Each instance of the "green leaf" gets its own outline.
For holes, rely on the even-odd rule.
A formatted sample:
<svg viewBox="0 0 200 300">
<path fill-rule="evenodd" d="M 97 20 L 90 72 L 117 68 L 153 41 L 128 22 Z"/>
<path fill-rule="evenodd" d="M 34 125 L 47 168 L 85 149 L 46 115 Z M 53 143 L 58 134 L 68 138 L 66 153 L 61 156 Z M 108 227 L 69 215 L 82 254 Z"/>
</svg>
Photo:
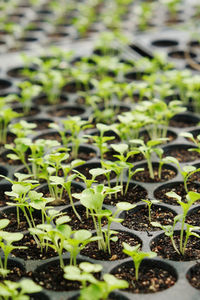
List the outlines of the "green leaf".
<svg viewBox="0 0 200 300">
<path fill-rule="evenodd" d="M 136 206 L 135 204 L 131 204 L 128 202 L 120 202 L 116 204 L 116 207 L 121 211 L 126 211 L 132 209 Z"/>
</svg>

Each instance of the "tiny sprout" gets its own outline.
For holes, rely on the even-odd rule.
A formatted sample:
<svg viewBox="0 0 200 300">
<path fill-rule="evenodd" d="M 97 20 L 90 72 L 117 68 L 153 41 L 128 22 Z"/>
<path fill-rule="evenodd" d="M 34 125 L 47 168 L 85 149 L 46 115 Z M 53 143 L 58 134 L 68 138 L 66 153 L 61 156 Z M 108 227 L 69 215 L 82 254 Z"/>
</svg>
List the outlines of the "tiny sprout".
<svg viewBox="0 0 200 300">
<path fill-rule="evenodd" d="M 151 210 L 152 204 L 156 204 L 160 202 L 160 201 L 155 199 L 155 200 L 142 199 L 142 201 L 146 203 L 148 207 L 149 221 L 150 224 L 151 222 Z"/>
<path fill-rule="evenodd" d="M 123 252 L 128 255 L 132 257 L 135 267 L 135 277 L 138 282 L 139 276 L 139 268 L 141 263 L 143 259 L 148 257 L 149 258 L 153 258 L 157 256 L 158 255 L 154 252 L 143 252 L 139 250 L 139 249 L 141 245 L 133 246 L 133 247 L 128 244 L 124 242 L 123 243 L 123 248 L 124 246 Z"/>
</svg>

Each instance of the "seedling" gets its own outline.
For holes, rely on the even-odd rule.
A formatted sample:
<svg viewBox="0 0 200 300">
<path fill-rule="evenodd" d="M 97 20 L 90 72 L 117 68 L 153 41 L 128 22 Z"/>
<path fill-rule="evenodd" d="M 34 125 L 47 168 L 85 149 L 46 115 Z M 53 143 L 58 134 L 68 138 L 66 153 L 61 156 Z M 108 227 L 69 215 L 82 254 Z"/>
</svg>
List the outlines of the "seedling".
<svg viewBox="0 0 200 300">
<path fill-rule="evenodd" d="M 0 259 L 0 272 L 3 277 L 7 277 L 6 276 L 9 272 L 9 270 L 7 268 L 8 257 L 11 252 L 15 249 L 27 249 L 27 247 L 23 246 L 14 246 L 13 243 L 19 241 L 23 238 L 23 234 L 21 233 L 8 232 L 0 230 L 0 249 L 3 251 L 4 255 L 4 260 Z M 5 220 L 7 219 L 3 219 L 4 224 L 3 224 L 4 226 L 6 222 Z"/>
<path fill-rule="evenodd" d="M 196 173 L 200 171 L 200 168 L 197 168 L 194 166 L 189 165 L 185 166 L 182 167 L 179 162 L 175 157 L 168 156 L 163 159 L 164 163 L 171 163 L 175 164 L 178 168 L 179 171 L 183 178 L 185 191 L 186 193 L 190 192 L 188 190 L 188 185 L 190 182 L 190 177 Z"/>
<path fill-rule="evenodd" d="M 82 286 L 82 288 L 86 288 L 88 282 L 89 283 L 95 283 L 97 279 L 94 277 L 92 273 L 97 273 L 101 271 L 103 267 L 99 264 L 92 264 L 88 262 L 83 262 L 78 265 L 80 266 L 66 266 L 64 269 L 64 278 L 70 280 L 80 281 Z"/>
<path fill-rule="evenodd" d="M 64 128 L 64 130 L 60 130 L 60 127 L 55 123 L 49 125 L 49 127 L 58 130 L 61 136 L 63 145 L 66 147 L 70 146 L 68 145 L 70 144 L 72 148 L 71 155 L 72 159 L 77 159 L 80 144 L 85 142 L 85 138 L 80 136 L 80 132 L 86 129 L 91 127 L 91 125 L 87 123 L 89 122 L 84 120 L 82 120 L 79 116 L 76 116 L 72 117 L 68 117 L 68 119 L 62 121 Z M 66 136 L 67 132 L 71 133 Z"/>
<path fill-rule="evenodd" d="M 20 115 L 20 114 L 16 112 L 11 108 L 6 106 L 1 106 L 1 103 L 0 105 L 0 139 L 0 144 L 5 144 L 6 142 L 8 129 L 8 125 L 14 118 L 18 118 Z"/>
<path fill-rule="evenodd" d="M 82 250 L 86 247 L 86 245 L 92 242 L 97 241 L 101 239 L 101 237 L 97 236 L 92 236 L 92 234 L 90 231 L 82 229 L 83 230 L 72 231 L 70 236 L 65 240 L 63 245 L 66 250 L 70 253 L 70 265 L 72 265 L 76 266 L 77 260 L 77 256 L 80 252 Z"/>
<path fill-rule="evenodd" d="M 135 268 L 135 278 L 137 282 L 139 278 L 139 270 L 141 263 L 142 262 L 144 258 L 153 258 L 157 256 L 158 255 L 154 252 L 143 252 L 139 250 L 141 246 L 140 244 L 136 246 L 133 246 L 133 247 L 128 244 L 124 242 L 123 243 L 123 248 L 124 246 L 123 252 L 131 257 L 133 260 Z"/>
<path fill-rule="evenodd" d="M 104 300 L 108 299 L 109 295 L 113 290 L 118 289 L 123 289 L 128 287 L 128 282 L 124 280 L 118 279 L 114 276 L 110 274 L 103 274 L 103 281 L 97 280 L 91 273 L 96 273 L 101 271 L 102 267 L 101 265 L 91 264 L 87 262 L 83 262 L 77 267 L 72 266 L 68 266 L 64 268 L 64 278 L 75 281 L 79 281 L 83 284 L 80 293 L 79 300 L 85 300 L 89 299 L 94 300 L 94 299 L 99 300 Z"/>
<path fill-rule="evenodd" d="M 151 222 L 151 208 L 153 204 L 156 204 L 160 202 L 159 200 L 154 200 L 142 199 L 142 201 L 146 203 L 148 208 L 149 222 L 150 224 Z"/>
<path fill-rule="evenodd" d="M 130 140 L 130 143 L 141 145 L 137 148 L 133 147 L 133 149 L 137 150 L 142 153 L 145 158 L 146 158 L 149 171 L 150 177 L 150 178 L 154 179 L 154 174 L 151 157 L 152 153 L 155 152 L 156 154 L 158 148 L 156 148 L 154 147 L 162 143 L 167 140 L 164 138 L 159 138 L 161 139 L 154 140 L 150 140 L 145 144 L 143 140 L 138 139 Z"/>
<path fill-rule="evenodd" d="M 186 203 L 182 201 L 181 197 L 174 192 L 169 192 L 165 194 L 169 197 L 172 197 L 176 199 L 178 204 L 181 206 L 182 210 L 182 214 L 180 214 L 174 218 L 174 222 L 173 225 L 163 226 L 160 223 L 156 222 L 151 222 L 152 225 L 158 227 L 162 228 L 165 232 L 166 235 L 170 237 L 173 246 L 175 250 L 178 254 L 184 255 L 187 244 L 188 239 L 190 235 L 193 235 L 199 238 L 200 238 L 200 236 L 196 233 L 192 231 L 199 229 L 199 227 L 186 225 L 186 231 L 185 228 L 185 224 L 186 216 L 190 208 L 194 203 L 200 199 L 200 194 L 195 192 L 189 191 L 186 197 L 187 202 Z M 175 226 L 179 221 L 181 224 L 180 237 L 180 241 L 179 246 L 178 248 L 174 240 L 174 232 Z M 185 232 L 185 236 L 184 238 L 184 234 Z"/>
<path fill-rule="evenodd" d="M 101 238 L 98 242 L 99 249 L 104 251 L 110 253 L 110 240 L 116 241 L 116 237 L 112 238 L 111 239 L 111 235 L 115 235 L 117 232 L 110 229 L 111 223 L 114 222 L 121 222 L 123 219 L 117 219 L 116 216 L 120 211 L 132 209 L 134 206 L 129 203 L 123 202 L 118 203 L 116 212 L 112 215 L 112 211 L 108 210 L 102 208 L 105 197 L 113 193 L 117 193 L 121 189 L 120 185 L 113 188 L 106 187 L 102 184 L 91 188 L 85 189 L 82 193 L 78 194 L 73 194 L 74 197 L 80 200 L 81 204 L 88 210 L 93 220 L 97 236 Z M 108 220 L 108 225 L 106 229 L 102 229 L 102 219 L 105 218 Z"/>
<path fill-rule="evenodd" d="M 36 128 L 36 124 L 34 123 L 30 123 L 25 120 L 21 120 L 18 122 L 9 124 L 9 128 L 10 132 L 11 132 L 16 135 L 17 138 L 27 138 L 29 134 L 30 135 L 33 135 L 34 133 L 34 129 Z"/>
<path fill-rule="evenodd" d="M 23 112 L 26 116 L 28 114 L 31 108 L 31 102 L 34 97 L 38 96 L 41 91 L 41 86 L 34 84 L 33 84 L 29 81 L 24 81 L 20 83 L 19 82 L 18 86 L 20 89 L 20 96 L 16 94 L 15 97 L 15 99 L 21 103 L 23 108 Z"/>
<path fill-rule="evenodd" d="M 40 292 L 42 289 L 42 287 L 38 285 L 33 281 L 30 279 L 23 279 L 23 280 L 16 282 L 5 280 L 4 281 L 0 283 L 0 299 L 3 300 L 3 299 L 6 300 L 10 299 L 11 300 L 29 300 L 30 298 L 29 294 L 32 294 Z"/>
</svg>

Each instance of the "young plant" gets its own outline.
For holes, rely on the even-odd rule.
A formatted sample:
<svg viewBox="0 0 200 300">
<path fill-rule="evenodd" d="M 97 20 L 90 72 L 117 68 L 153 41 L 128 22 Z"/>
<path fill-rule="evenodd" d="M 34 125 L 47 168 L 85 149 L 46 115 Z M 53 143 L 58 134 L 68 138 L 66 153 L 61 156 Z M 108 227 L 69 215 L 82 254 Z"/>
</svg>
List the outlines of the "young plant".
<svg viewBox="0 0 200 300">
<path fill-rule="evenodd" d="M 128 147 L 129 148 L 127 144 L 120 144 L 114 145 L 116 144 L 111 144 L 111 146 L 115 152 L 120 153 L 116 155 L 113 156 L 119 159 L 115 162 L 115 166 L 118 167 L 114 170 L 118 169 L 117 172 L 117 176 L 118 180 L 120 177 L 120 182 L 121 186 L 123 186 L 124 176 L 124 171 L 128 169 L 128 178 L 125 189 L 124 193 L 126 194 L 127 192 L 131 177 L 137 173 L 138 172 L 143 171 L 143 168 L 139 168 L 133 171 L 133 164 L 127 162 L 128 159 L 136 154 L 140 153 L 139 152 L 139 151 L 135 149 L 132 151 L 128 151 Z M 123 187 L 121 190 L 122 196 L 123 194 Z M 119 173 L 118 171 L 119 169 Z"/>
<path fill-rule="evenodd" d="M 112 211 L 103 208 L 103 202 L 106 196 L 110 194 L 117 193 L 122 188 L 119 186 L 112 188 L 106 187 L 102 184 L 91 188 L 85 189 L 82 193 L 78 194 L 73 194 L 74 197 L 80 200 L 81 204 L 89 211 L 89 213 L 93 220 L 95 229 L 96 231 L 96 235 L 101 238 L 98 242 L 99 249 L 105 252 L 111 253 L 110 246 L 110 240 L 116 241 L 116 237 L 111 237 L 111 235 L 115 235 L 117 232 L 110 229 L 112 222 L 121 222 L 123 219 L 117 219 L 116 216 L 120 211 L 132 209 L 134 206 L 129 203 L 125 202 L 121 202 L 117 204 L 117 209 L 115 213 L 112 213 Z M 102 218 L 106 218 L 108 222 L 108 227 L 102 230 Z"/>
<path fill-rule="evenodd" d="M 142 201 L 146 203 L 148 208 L 149 222 L 150 224 L 151 222 L 151 208 L 153 204 L 156 204 L 160 202 L 159 200 L 154 200 L 142 199 Z"/>
<path fill-rule="evenodd" d="M 76 116 L 72 117 L 68 117 L 68 119 L 62 121 L 63 127 L 64 125 L 64 130 L 60 130 L 60 128 L 57 123 L 50 124 L 49 128 L 57 129 L 61 136 L 63 145 L 66 147 L 70 146 L 68 145 L 70 144 L 72 148 L 72 150 L 70 154 L 73 159 L 77 159 L 80 144 L 85 142 L 85 138 L 80 136 L 80 132 L 86 129 L 91 127 L 91 125 L 87 123 L 89 122 L 84 120 L 82 120 L 79 116 Z M 66 132 L 67 133 L 71 133 L 66 136 Z"/>
<path fill-rule="evenodd" d="M 141 263 L 142 262 L 144 258 L 153 258 L 157 256 L 158 255 L 154 252 L 143 252 L 139 250 L 141 246 L 140 244 L 136 246 L 133 246 L 133 247 L 128 244 L 124 242 L 123 243 L 123 248 L 124 246 L 123 252 L 131 257 L 133 260 L 135 268 L 135 278 L 137 282 L 139 278 L 139 270 Z"/>
<path fill-rule="evenodd" d="M 101 159 L 102 161 L 104 158 L 104 154 L 108 151 L 108 147 L 107 142 L 112 140 L 116 137 L 112 136 L 105 136 L 105 133 L 111 130 L 115 130 L 115 126 L 111 125 L 101 124 L 103 123 L 97 123 L 96 126 L 99 131 L 99 135 L 93 136 L 95 135 L 86 135 L 85 137 L 92 139 L 94 143 L 98 148 L 100 153 Z"/>
<path fill-rule="evenodd" d="M 62 254 L 63 253 L 64 245 L 64 241 L 69 238 L 70 238 L 71 232 L 71 227 L 68 225 L 63 223 L 66 223 L 70 221 L 70 218 L 67 216 L 62 216 L 58 218 L 55 220 L 56 226 L 54 226 L 51 224 L 40 224 L 38 225 L 34 228 L 29 228 L 29 232 L 34 236 L 37 236 L 40 242 L 39 245 L 41 249 L 42 252 L 45 247 L 47 251 L 48 247 L 50 247 L 57 253 L 58 253 L 60 264 L 60 266 L 63 270 L 64 266 L 64 262 Z"/>
<path fill-rule="evenodd" d="M 15 249 L 27 249 L 27 247 L 23 246 L 14 246 L 13 243 L 14 243 L 21 240 L 23 238 L 23 234 L 22 233 L 8 232 L 1 230 L 0 231 L 0 248 L 4 255 L 4 260 L 0 259 L 0 272 L 3 277 L 6 277 L 9 272 L 11 272 L 7 269 L 7 265 L 9 254 Z M 3 226 L 6 222 L 5 219 L 0 220 L 4 222 Z M 2 225 L 2 222 L 1 223 Z"/>
<path fill-rule="evenodd" d="M 3 300 L 29 300 L 30 298 L 29 294 L 32 294 L 40 292 L 42 289 L 42 287 L 38 285 L 33 281 L 32 280 L 27 278 L 26 280 L 25 278 L 20 281 L 16 282 L 5 280 L 4 281 L 0 283 L 0 299 Z"/>
<path fill-rule="evenodd" d="M 154 226 L 162 228 L 165 232 L 166 235 L 170 237 L 173 246 L 176 252 L 181 255 L 184 255 L 188 240 L 189 236 L 193 235 L 199 238 L 200 238 L 200 237 L 197 233 L 192 231 L 199 229 L 199 227 L 186 225 L 186 231 L 185 228 L 185 224 L 186 216 L 190 208 L 194 203 L 200 199 L 200 194 L 195 192 L 189 191 L 186 197 L 187 202 L 183 202 L 180 196 L 178 195 L 174 192 L 169 192 L 165 194 L 169 197 L 175 198 L 182 209 L 182 214 L 177 215 L 174 219 L 174 223 L 171 227 L 170 225 L 166 226 L 162 226 L 159 222 L 154 222 L 150 223 Z M 181 227 L 179 239 L 180 239 L 179 244 L 179 248 L 176 244 L 174 240 L 174 232 L 175 226 L 177 222 L 181 222 Z M 185 236 L 184 238 L 184 234 L 185 232 Z"/>
<path fill-rule="evenodd" d="M 62 89 L 66 83 L 66 80 L 63 74 L 60 70 L 50 69 L 52 68 L 47 68 L 47 70 L 44 70 L 40 72 L 36 75 L 36 79 L 42 86 L 42 90 L 45 94 L 50 105 L 51 104 L 55 104 L 59 103 L 61 93 Z"/>
<path fill-rule="evenodd" d="M 9 123 L 14 119 L 19 117 L 20 115 L 19 113 L 15 112 L 12 108 L 8 106 L 9 102 L 13 100 L 13 96 L 11 95 L 7 95 L 9 96 L 1 97 L 0 98 L 0 144 L 4 144 L 6 143 L 8 128 Z"/>
<path fill-rule="evenodd" d="M 168 156 L 163 159 L 164 164 L 165 163 L 172 163 L 176 165 L 179 171 L 182 176 L 184 184 L 185 192 L 187 193 L 189 192 L 188 187 L 189 182 L 190 184 L 190 177 L 196 173 L 200 171 L 200 168 L 195 168 L 197 167 L 189 165 L 183 166 L 181 166 L 179 162 L 175 157 Z"/>
<path fill-rule="evenodd" d="M 164 138 L 159 138 L 161 139 L 154 140 L 150 140 L 145 144 L 143 140 L 138 139 L 130 140 L 130 143 L 141 145 L 138 148 L 134 147 L 132 148 L 142 153 L 144 157 L 147 161 L 148 168 L 150 176 L 150 178 L 154 179 L 154 174 L 152 162 L 151 157 L 152 153 L 155 152 L 155 153 L 157 152 L 159 148 L 156 148 L 154 147 L 162 143 L 167 140 Z"/>
<path fill-rule="evenodd" d="M 101 271 L 102 268 L 101 265 L 86 263 L 88 262 L 84 262 L 79 265 L 79 267 L 68 266 L 64 268 L 64 278 L 69 279 L 67 280 L 79 281 L 82 283 L 82 287 L 80 293 L 79 300 L 87 300 L 89 299 L 104 300 L 108 299 L 111 292 L 116 289 L 124 289 L 128 287 L 128 282 L 124 280 L 118 279 L 114 276 L 110 274 L 104 274 L 103 277 L 103 281 L 98 280 L 91 274 Z"/>
<path fill-rule="evenodd" d="M 86 247 L 86 245 L 92 242 L 97 241 L 101 239 L 101 237 L 97 236 L 92 236 L 92 234 L 90 231 L 82 229 L 83 230 L 71 231 L 71 232 L 70 236 L 65 240 L 63 245 L 65 250 L 67 250 L 70 254 L 70 265 L 72 265 L 76 266 L 77 262 L 77 256 L 80 252 L 82 250 Z"/>
<path fill-rule="evenodd" d="M 23 112 L 26 116 L 29 112 L 31 108 L 32 99 L 37 96 L 38 96 L 42 89 L 41 86 L 34 84 L 33 84 L 29 81 L 24 81 L 20 83 L 19 82 L 18 86 L 20 89 L 20 95 L 15 94 L 15 99 L 21 103 L 23 108 Z"/>
</svg>

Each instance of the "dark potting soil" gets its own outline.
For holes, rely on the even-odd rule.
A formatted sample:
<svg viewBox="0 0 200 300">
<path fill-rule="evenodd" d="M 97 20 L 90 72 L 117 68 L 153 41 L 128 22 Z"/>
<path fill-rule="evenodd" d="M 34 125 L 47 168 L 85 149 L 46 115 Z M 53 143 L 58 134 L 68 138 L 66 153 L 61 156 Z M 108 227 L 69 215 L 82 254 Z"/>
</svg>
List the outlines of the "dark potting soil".
<svg viewBox="0 0 200 300">
<path fill-rule="evenodd" d="M 29 112 L 26 114 L 23 113 L 23 108 L 19 107 L 15 107 L 17 108 L 13 108 L 13 109 L 15 112 L 23 114 L 23 116 L 29 117 L 37 115 L 39 113 L 39 109 L 34 107 L 31 107 Z"/>
<path fill-rule="evenodd" d="M 151 178 L 148 170 L 147 169 L 143 171 L 139 172 L 132 177 L 133 180 L 144 182 L 152 182 L 150 183 L 162 182 L 167 181 L 175 177 L 176 176 L 176 172 L 173 170 L 163 167 L 162 170 L 161 174 L 161 178 L 160 179 L 158 175 L 158 171 L 157 167 L 156 170 L 154 167 L 154 179 Z"/>
<path fill-rule="evenodd" d="M 0 212 L 0 219 L 1 219 L 5 218 L 10 220 L 10 222 L 6 228 L 5 230 L 11 232 L 18 232 L 28 230 L 29 226 L 30 227 L 27 222 L 25 216 L 24 218 L 24 214 L 20 209 L 19 217 L 20 215 L 20 222 L 18 226 L 17 217 L 16 211 L 12 212 L 13 211 L 4 212 Z M 42 223 L 41 219 L 42 218 L 38 216 L 33 214 L 33 218 L 35 223 L 35 225 L 40 224 Z"/>
<path fill-rule="evenodd" d="M 65 190 L 63 193 L 63 198 L 61 199 L 56 199 L 49 203 L 49 205 L 56 206 L 61 205 L 65 205 L 70 204 L 70 200 L 67 192 Z M 39 191 L 42 192 L 44 197 L 49 198 L 47 197 L 51 197 L 51 195 L 49 191 L 48 190 L 48 186 L 46 186 Z M 79 187 L 71 185 L 71 191 L 72 195 L 74 193 L 81 193 L 82 190 Z M 73 202 L 79 201 L 73 197 L 72 196 Z"/>
<path fill-rule="evenodd" d="M 186 218 L 186 223 L 194 226 L 200 226 L 200 208 L 196 208 L 198 209 L 195 209 L 188 213 L 188 214 Z"/>
<path fill-rule="evenodd" d="M 25 246 L 28 248 L 26 249 L 17 249 L 13 250 L 11 256 L 14 257 L 21 258 L 25 260 L 44 260 L 49 258 L 54 257 L 58 255 L 56 251 L 54 251 L 50 246 L 46 252 L 44 248 L 42 253 L 40 246 L 38 246 L 33 237 L 31 234 L 27 234 L 25 235 L 24 235 L 23 239 L 17 242 L 13 243 L 16 246 Z"/>
<path fill-rule="evenodd" d="M 135 246 L 141 243 L 140 239 L 127 232 L 118 232 L 116 236 L 119 238 L 116 242 L 110 241 L 111 254 L 108 253 L 98 249 L 98 243 L 96 242 L 89 243 L 81 252 L 81 254 L 89 257 L 93 259 L 108 261 L 113 261 L 127 258 L 127 255 L 122 251 L 123 247 L 122 243 L 125 242 L 129 244 L 131 246 Z"/>
<path fill-rule="evenodd" d="M 96 157 L 97 156 L 95 152 L 89 149 L 85 149 L 85 151 L 81 151 L 81 149 L 78 153 L 78 155 L 77 159 L 80 159 L 86 161 L 90 160 Z M 66 161 L 63 162 L 65 163 L 69 163 L 73 161 L 74 159 L 74 158 L 70 156 Z"/>
<path fill-rule="evenodd" d="M 84 111 L 78 107 L 74 106 L 75 107 L 64 107 L 61 109 L 56 110 L 52 110 L 48 112 L 49 114 L 55 117 L 61 117 L 72 116 L 76 116 L 82 114 Z"/>
<path fill-rule="evenodd" d="M 149 219 L 149 215 L 147 206 L 140 206 L 135 209 L 128 211 L 125 212 L 124 220 L 122 223 L 122 225 L 130 229 L 131 229 L 142 231 L 146 231 L 148 234 L 148 231 L 153 231 L 160 230 L 160 228 L 155 227 L 150 224 Z M 154 222 L 158 222 L 162 224 L 163 225 L 172 225 L 173 223 L 174 218 L 176 214 L 166 208 L 163 208 L 159 206 L 156 206 L 152 205 L 151 210 L 151 221 Z"/>
<path fill-rule="evenodd" d="M 5 194 L 5 191 L 10 191 L 11 189 L 8 185 L 6 188 L 1 190 L 0 188 L 0 207 L 2 207 L 7 206 L 6 202 L 13 202 L 10 198 L 10 197 Z"/>
<path fill-rule="evenodd" d="M 183 255 L 177 253 L 174 248 L 169 237 L 164 235 L 164 234 L 159 235 L 156 239 L 152 241 L 151 247 L 151 251 L 156 252 L 158 256 L 168 259 L 176 261 L 187 261 L 196 260 L 200 258 L 200 239 L 194 236 L 190 237 L 189 237 L 185 252 L 185 254 Z M 180 236 L 179 238 L 180 233 L 175 233 L 174 236 L 175 243 L 179 249 L 180 240 Z"/>
<path fill-rule="evenodd" d="M 193 287 L 197 289 L 200 289 L 200 263 L 198 263 L 193 267 L 191 268 L 189 272 L 186 276 L 188 280 Z"/>
<path fill-rule="evenodd" d="M 176 134 L 171 131 L 167 131 L 167 136 L 165 136 L 169 139 L 165 142 L 167 143 L 170 143 L 171 142 L 177 138 Z M 144 131 L 146 132 L 141 132 L 140 137 L 140 138 L 144 140 L 145 143 L 147 143 L 150 139 L 148 132 Z"/>
<path fill-rule="evenodd" d="M 104 203 L 105 204 L 110 205 L 114 205 L 114 206 L 119 202 L 124 202 L 135 203 L 141 201 L 141 199 L 146 199 L 147 197 L 147 191 L 142 187 L 138 185 L 135 185 L 133 186 L 129 184 L 129 187 L 127 193 L 122 195 L 121 192 L 118 192 L 116 197 L 115 194 L 110 194 L 111 198 L 107 197 L 105 198 Z M 125 189 L 125 185 L 123 185 L 123 190 Z"/>
<path fill-rule="evenodd" d="M 32 272 L 29 272 L 29 276 L 33 278 L 34 281 L 44 288 L 49 290 L 60 291 L 67 291 L 76 290 L 80 289 L 80 283 L 76 281 L 71 281 L 63 278 L 64 274 L 63 270 L 59 267 L 59 262 L 57 262 L 57 264 L 52 265 L 48 264 L 38 271 L 35 271 L 32 275 Z"/>
<path fill-rule="evenodd" d="M 81 222 L 79 219 L 75 214 L 72 208 L 73 207 L 68 207 L 67 209 L 63 210 L 71 219 L 71 221 L 66 224 L 70 225 L 72 228 L 72 230 L 86 229 L 87 230 L 95 230 L 93 220 L 91 216 L 87 217 L 86 210 L 86 208 L 81 205 L 76 205 L 75 207 L 77 212 L 81 218 Z M 107 224 L 107 220 L 104 218 L 102 218 L 102 227 Z"/>
<path fill-rule="evenodd" d="M 190 120 L 187 121 L 186 119 L 183 121 L 179 120 L 181 121 L 171 119 L 169 125 L 173 127 L 182 128 L 191 127 L 196 126 L 198 122 L 196 121 L 197 122 L 193 121 L 193 122 Z"/>
<path fill-rule="evenodd" d="M 8 275 L 4 279 L 1 275 L 0 278 L 0 282 L 4 281 L 6 278 L 6 280 L 10 280 L 15 282 L 20 280 L 22 277 L 26 275 L 25 271 L 23 269 L 16 265 L 16 266 L 12 264 L 13 265 L 9 265 L 9 262 L 8 264 L 8 268 L 10 271 Z"/>
<path fill-rule="evenodd" d="M 139 270 L 139 277 L 138 282 L 135 278 L 135 272 L 134 267 L 130 266 L 133 264 L 128 264 L 130 265 L 124 265 L 120 266 L 113 272 L 112 273 L 119 279 L 127 280 L 129 283 L 129 287 L 123 291 L 126 291 L 134 293 L 153 293 L 167 289 L 174 285 L 177 279 L 176 278 L 170 271 L 158 267 L 148 266 L 141 266 Z"/>
<path fill-rule="evenodd" d="M 6 144 L 10 144 L 13 143 L 13 142 L 16 137 L 15 135 L 9 132 L 7 134 L 6 140 Z M 3 149 L 5 149 L 4 146 L 4 144 L 0 143 L 0 150 L 2 146 Z"/>
<path fill-rule="evenodd" d="M 188 149 L 178 147 L 176 148 L 167 149 L 163 156 L 165 157 L 168 156 L 172 156 L 176 158 L 179 162 L 189 162 L 194 161 L 198 159 L 200 159 L 200 153 L 199 153 L 195 151 L 188 151 Z"/>
<path fill-rule="evenodd" d="M 29 272 L 28 275 L 37 283 L 43 287 L 49 290 L 60 291 L 68 291 L 79 290 L 80 288 L 80 284 L 78 281 L 74 281 L 68 280 L 63 277 L 64 273 L 62 269 L 59 265 L 59 261 L 56 261 L 49 263 L 39 267 L 35 272 Z M 95 273 L 94 276 L 98 279 L 100 279 L 100 273 Z M 69 262 L 64 261 L 65 266 L 69 265 Z M 79 260 L 77 263 L 79 264 Z"/>
<path fill-rule="evenodd" d="M 58 97 L 55 101 L 54 103 L 50 103 L 48 100 L 48 98 L 44 95 L 39 97 L 38 97 L 33 100 L 33 103 L 37 105 L 46 105 L 44 106 L 49 105 L 57 104 L 66 103 L 68 100 L 68 98 L 63 96 Z"/>
<path fill-rule="evenodd" d="M 180 182 L 175 182 L 175 183 L 168 186 L 165 186 L 161 187 L 154 192 L 154 196 L 162 202 L 172 205 L 178 205 L 177 201 L 175 198 L 169 197 L 165 194 L 168 192 L 172 192 L 171 191 L 176 193 L 180 196 L 181 196 L 183 202 L 186 202 L 186 194 L 184 186 L 184 184 Z M 199 194 L 200 190 L 200 186 L 199 185 L 194 183 L 191 183 L 187 185 L 189 191 L 198 192 Z M 198 200 L 197 203 L 199 202 Z"/>
<path fill-rule="evenodd" d="M 53 121 L 41 119 L 37 119 L 35 120 L 30 120 L 30 123 L 32 123 L 36 124 L 36 127 L 32 130 L 37 131 L 41 132 L 39 131 L 44 130 L 50 129 L 49 128 L 49 123 L 50 125 Z"/>
</svg>

